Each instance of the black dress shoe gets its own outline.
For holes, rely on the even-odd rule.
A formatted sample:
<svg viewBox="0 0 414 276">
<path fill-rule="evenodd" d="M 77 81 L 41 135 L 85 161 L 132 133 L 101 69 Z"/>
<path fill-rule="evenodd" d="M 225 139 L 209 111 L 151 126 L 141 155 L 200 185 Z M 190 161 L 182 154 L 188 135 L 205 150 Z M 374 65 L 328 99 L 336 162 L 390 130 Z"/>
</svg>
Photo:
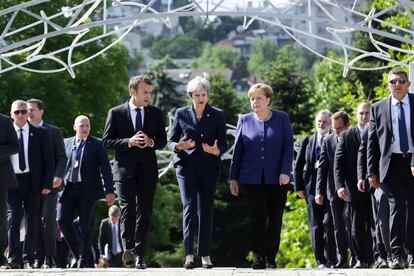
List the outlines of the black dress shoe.
<svg viewBox="0 0 414 276">
<path fill-rule="evenodd" d="M 52 268 L 56 268 L 57 266 L 54 260 L 53 256 L 48 256 L 47 258 L 46 256 L 43 264 L 41 267 L 42 268 L 47 269 Z"/>
<path fill-rule="evenodd" d="M 375 263 L 374 262 L 373 268 L 378 269 L 380 269 L 389 268 L 388 263 L 386 260 L 380 257 L 378 257 L 378 258 Z"/>
<path fill-rule="evenodd" d="M 12 260 L 9 264 L 9 267 L 12 269 L 21 269 L 22 267 L 20 263 L 13 261 Z"/>
<path fill-rule="evenodd" d="M 414 269 L 414 257 L 413 255 L 409 255 L 408 258 L 408 268 L 413 269 Z"/>
<path fill-rule="evenodd" d="M 277 267 L 277 265 L 275 261 L 272 262 L 271 260 L 270 262 L 268 261 L 266 265 L 268 269 L 276 269 Z"/>
<path fill-rule="evenodd" d="M 404 269 L 404 260 L 400 257 L 395 257 L 393 260 L 391 267 L 391 269 Z"/>
<path fill-rule="evenodd" d="M 349 264 L 347 260 L 343 260 L 337 263 L 338 264 L 333 265 L 333 268 L 349 268 Z"/>
<path fill-rule="evenodd" d="M 212 269 L 213 268 L 213 264 L 211 263 L 203 263 L 202 266 L 202 268 L 208 269 Z"/>
<path fill-rule="evenodd" d="M 78 266 L 78 258 L 74 257 L 72 257 L 69 265 L 69 268 L 77 268 Z"/>
<path fill-rule="evenodd" d="M 39 259 L 35 259 L 33 263 L 33 268 L 37 269 L 41 268 L 42 264 L 42 263 Z"/>
<path fill-rule="evenodd" d="M 134 266 L 134 260 L 135 258 L 133 253 L 132 250 L 127 250 L 123 252 L 122 258 L 122 262 L 123 262 L 125 267 L 129 268 L 133 268 Z"/>
<path fill-rule="evenodd" d="M 254 269 L 266 269 L 266 261 L 264 257 L 263 256 L 255 255 L 253 257 L 253 262 L 251 268 Z"/>
<path fill-rule="evenodd" d="M 329 268 L 325 265 L 327 264 L 320 264 L 316 267 L 319 269 L 324 269 Z"/>
<path fill-rule="evenodd" d="M 368 264 L 364 262 L 358 261 L 357 261 L 355 265 L 352 267 L 355 269 L 361 269 L 368 268 Z"/>
<path fill-rule="evenodd" d="M 28 263 L 28 261 L 24 261 L 23 266 L 24 269 L 34 269 L 33 263 L 32 265 L 29 261 Z"/>
<path fill-rule="evenodd" d="M 86 259 L 81 257 L 82 258 L 79 258 L 77 267 L 78 269 L 82 268 L 86 268 L 89 267 Z"/>
<path fill-rule="evenodd" d="M 188 262 L 186 261 L 183 266 L 185 269 L 194 269 L 195 266 L 194 261 L 188 261 Z"/>
<path fill-rule="evenodd" d="M 136 259 L 135 264 L 135 268 L 138 269 L 146 269 L 147 267 L 147 266 L 144 261 L 144 258 L 141 256 L 137 256 Z"/>
</svg>

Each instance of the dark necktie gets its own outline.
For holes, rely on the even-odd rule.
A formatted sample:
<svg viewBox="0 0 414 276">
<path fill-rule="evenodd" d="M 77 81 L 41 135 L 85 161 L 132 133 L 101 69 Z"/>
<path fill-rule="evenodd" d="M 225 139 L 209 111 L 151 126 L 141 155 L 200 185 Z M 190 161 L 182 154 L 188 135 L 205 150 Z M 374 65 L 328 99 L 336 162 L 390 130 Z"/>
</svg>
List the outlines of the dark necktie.
<svg viewBox="0 0 414 276">
<path fill-rule="evenodd" d="M 409 148 L 408 143 L 407 131 L 406 126 L 404 110 L 403 106 L 403 102 L 399 102 L 398 104 L 400 108 L 399 109 L 400 113 L 399 111 L 398 122 L 399 132 L 400 148 L 403 153 L 407 153 Z"/>
<path fill-rule="evenodd" d="M 117 242 L 118 242 L 117 236 L 116 225 L 114 224 L 112 224 L 112 254 L 115 255 L 118 253 L 117 244 L 118 246 Z"/>
<path fill-rule="evenodd" d="M 79 182 L 79 171 L 81 159 L 82 152 L 83 146 L 84 148 L 85 141 L 82 139 L 76 150 L 74 163 L 73 165 L 72 178 L 72 182 Z"/>
<path fill-rule="evenodd" d="M 25 171 L 26 167 L 25 157 L 24 144 L 23 133 L 23 129 L 20 129 L 19 142 L 19 168 L 22 172 Z"/>
<path fill-rule="evenodd" d="M 317 144 L 316 149 L 315 156 L 316 154 L 316 160 L 319 160 L 320 155 L 323 142 L 324 136 L 321 136 L 321 138 L 319 144 Z"/>
<path fill-rule="evenodd" d="M 137 108 L 135 109 L 137 113 L 136 114 L 135 127 L 135 131 L 137 132 L 141 130 L 142 130 L 142 120 L 141 109 L 139 108 Z"/>
</svg>

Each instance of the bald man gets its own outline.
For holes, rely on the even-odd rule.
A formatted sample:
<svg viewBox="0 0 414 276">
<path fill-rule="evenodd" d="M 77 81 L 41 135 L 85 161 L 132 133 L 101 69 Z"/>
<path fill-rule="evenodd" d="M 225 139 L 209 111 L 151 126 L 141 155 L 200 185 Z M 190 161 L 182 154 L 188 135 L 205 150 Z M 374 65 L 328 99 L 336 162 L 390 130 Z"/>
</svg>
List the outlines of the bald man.
<svg viewBox="0 0 414 276">
<path fill-rule="evenodd" d="M 92 243 L 92 235 L 91 235 L 96 202 L 99 199 L 105 197 L 108 205 L 112 205 L 115 199 L 113 187 L 113 179 L 109 159 L 100 139 L 90 135 L 90 122 L 88 117 L 81 115 L 75 119 L 74 126 L 75 136 L 65 139 L 65 149 L 68 159 L 65 176 L 65 186 L 60 200 L 60 204 L 58 212 L 58 223 L 71 250 L 75 256 L 71 264 L 71 268 L 78 268 L 93 267 L 93 261 L 90 250 Z M 76 210 L 79 214 L 80 226 L 81 232 L 79 242 L 77 239 L 72 224 Z"/>
</svg>

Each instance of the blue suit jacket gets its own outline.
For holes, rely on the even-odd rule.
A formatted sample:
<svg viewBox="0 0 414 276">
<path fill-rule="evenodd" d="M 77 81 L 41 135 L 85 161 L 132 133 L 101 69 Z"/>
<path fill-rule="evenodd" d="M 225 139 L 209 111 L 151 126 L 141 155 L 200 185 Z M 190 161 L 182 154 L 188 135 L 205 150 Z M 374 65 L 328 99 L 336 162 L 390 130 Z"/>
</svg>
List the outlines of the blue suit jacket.
<svg viewBox="0 0 414 276">
<path fill-rule="evenodd" d="M 230 172 L 230 179 L 238 181 L 243 184 L 262 184 L 262 175 L 264 172 L 264 180 L 265 184 L 278 184 L 280 174 L 291 175 L 291 169 L 293 157 L 293 133 L 288 115 L 284 112 L 273 110 L 271 119 L 265 122 L 257 120 L 254 113 L 245 114 L 240 117 L 237 125 L 235 145 L 233 155 Z"/>
<path fill-rule="evenodd" d="M 105 194 L 114 192 L 113 187 L 113 180 L 110 163 L 105 149 L 102 144 L 101 140 L 92 136 L 88 136 L 85 145 L 81 162 L 80 172 L 82 180 L 82 185 L 84 185 L 84 196 L 93 200 L 99 199 L 104 197 L 104 192 L 102 182 L 102 178 L 105 186 Z M 69 179 L 69 171 L 71 167 L 71 155 L 72 155 L 75 137 L 65 138 L 65 149 L 68 160 L 66 169 L 65 182 Z"/>
<path fill-rule="evenodd" d="M 196 148 L 195 150 L 199 152 L 207 162 L 214 166 L 221 167 L 221 158 L 205 152 L 202 147 L 202 143 L 206 143 L 212 146 L 216 139 L 219 150 L 223 154 L 227 149 L 225 120 L 223 111 L 206 104 L 202 117 L 198 123 L 194 112 L 192 106 L 182 107 L 177 110 L 168 136 L 168 146 L 171 151 L 175 152 L 175 146 L 183 136 L 193 140 L 196 142 Z M 190 157 L 185 151 L 181 151 L 175 153 L 173 161 L 175 165 L 181 161 Z"/>
</svg>

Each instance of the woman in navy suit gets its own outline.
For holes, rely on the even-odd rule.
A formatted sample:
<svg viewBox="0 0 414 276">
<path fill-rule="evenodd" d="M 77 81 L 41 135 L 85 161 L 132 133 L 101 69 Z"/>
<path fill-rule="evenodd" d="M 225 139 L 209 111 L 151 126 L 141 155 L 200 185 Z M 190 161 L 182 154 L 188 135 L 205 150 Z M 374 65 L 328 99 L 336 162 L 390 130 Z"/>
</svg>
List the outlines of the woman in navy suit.
<svg viewBox="0 0 414 276">
<path fill-rule="evenodd" d="M 237 126 L 234 151 L 230 171 L 230 190 L 233 195 L 238 196 L 240 186 L 245 193 L 250 214 L 251 224 L 251 243 L 253 254 L 253 269 L 273 268 L 277 268 L 275 259 L 279 248 L 282 218 L 287 195 L 287 190 L 283 185 L 289 184 L 293 157 L 293 134 L 288 115 L 284 112 L 276 110 L 270 110 L 273 94 L 272 88 L 268 85 L 259 83 L 252 86 L 248 92 L 252 112 L 241 116 Z"/>
<path fill-rule="evenodd" d="M 193 248 L 194 234 L 198 232 L 198 254 L 201 258 L 203 268 L 213 268 L 210 258 L 210 251 L 212 231 L 213 204 L 216 185 L 222 165 L 220 156 L 227 150 L 224 112 L 207 104 L 210 87 L 209 81 L 198 75 L 187 84 L 187 93 L 192 102 L 191 106 L 184 107 L 177 110 L 169 132 L 168 145 L 169 149 L 174 152 L 174 163 L 183 206 L 183 230 L 185 253 L 186 257 L 184 267 L 188 269 L 194 268 L 194 259 Z"/>
</svg>

